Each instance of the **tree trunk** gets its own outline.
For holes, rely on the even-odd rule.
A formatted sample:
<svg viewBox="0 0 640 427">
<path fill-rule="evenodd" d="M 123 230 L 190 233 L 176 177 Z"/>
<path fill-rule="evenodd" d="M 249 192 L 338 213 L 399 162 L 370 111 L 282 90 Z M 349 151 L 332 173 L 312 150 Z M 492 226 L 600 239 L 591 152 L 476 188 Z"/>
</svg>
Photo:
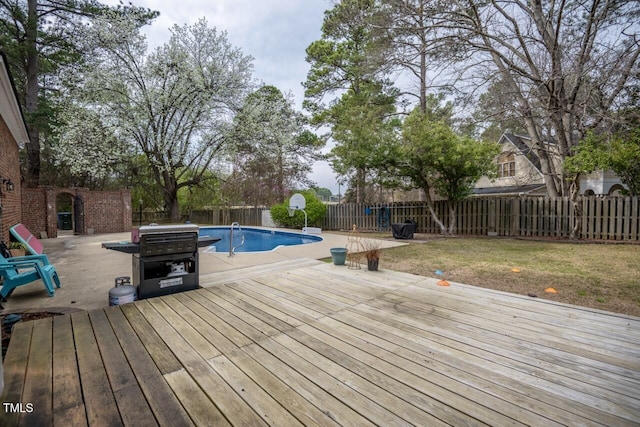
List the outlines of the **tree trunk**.
<svg viewBox="0 0 640 427">
<path fill-rule="evenodd" d="M 278 170 L 277 171 L 277 203 L 283 203 L 286 197 L 285 190 L 284 163 L 284 158 L 282 148 L 278 149 L 277 161 L 278 165 L 277 166 Z M 257 204 L 254 206 L 258 206 Z"/>
<path fill-rule="evenodd" d="M 166 171 L 162 172 L 164 185 L 163 188 L 163 196 L 166 208 L 169 212 L 171 221 L 176 223 L 180 221 L 180 213 L 178 199 L 177 195 L 178 187 L 176 180 L 172 177 L 170 173 Z"/>
<path fill-rule="evenodd" d="M 177 196 L 177 192 L 167 192 L 165 188 L 164 197 L 165 209 L 167 209 L 169 213 L 171 222 L 176 223 L 180 221 L 180 212 L 178 200 Z"/>
<path fill-rule="evenodd" d="M 27 50 L 26 61 L 26 74 L 27 80 L 25 90 L 25 109 L 27 114 L 27 118 L 29 135 L 29 142 L 26 143 L 26 184 L 30 187 L 35 187 L 39 185 L 40 169 L 41 169 L 40 158 L 39 127 L 37 120 L 39 87 L 37 82 L 39 72 L 38 53 L 36 41 L 37 37 L 37 0 L 28 0 L 28 13 L 27 28 L 25 29 Z"/>
<path fill-rule="evenodd" d="M 428 185 L 424 185 L 423 190 L 425 194 L 426 203 L 429 210 L 433 219 L 440 228 L 442 235 L 447 234 L 447 228 L 438 216 L 433 204 L 430 193 L 430 188 Z"/>
<path fill-rule="evenodd" d="M 356 172 L 356 203 L 366 203 L 365 191 L 366 181 L 365 176 L 366 178 L 366 170 L 363 168 L 358 168 Z"/>
<path fill-rule="evenodd" d="M 582 227 L 583 216 L 582 201 L 580 195 L 580 174 L 577 174 L 572 181 L 570 190 L 571 192 L 571 201 L 573 208 L 575 220 L 574 226 L 572 228 L 570 234 L 570 239 L 579 239 L 579 232 Z"/>
<path fill-rule="evenodd" d="M 420 108 L 422 113 L 426 115 L 427 109 L 427 80 L 427 70 L 426 57 L 427 55 L 426 48 L 421 49 L 420 58 Z M 423 40 L 423 47 L 425 42 Z"/>
<path fill-rule="evenodd" d="M 457 217 L 456 202 L 448 201 L 449 215 L 450 215 L 449 222 L 449 226 L 448 233 L 453 236 L 456 232 L 457 222 Z"/>
<path fill-rule="evenodd" d="M 540 159 L 543 178 L 550 197 L 559 197 L 559 190 L 556 184 L 555 169 L 552 158 L 545 148 L 538 131 L 538 128 L 532 114 L 533 110 L 531 106 L 528 98 L 523 95 L 512 73 L 512 71 L 503 60 L 502 56 L 498 54 L 494 48 L 490 39 L 486 34 L 482 36 L 485 47 L 491 56 L 501 75 L 504 81 L 510 88 L 520 108 L 527 132 L 531 139 L 534 150 Z M 485 32 L 480 26 L 481 34 Z"/>
<path fill-rule="evenodd" d="M 177 197 L 174 198 L 174 199 L 169 202 L 169 206 L 170 217 L 172 222 L 176 223 L 180 222 L 180 214 L 179 205 Z"/>
<path fill-rule="evenodd" d="M 551 198 L 559 197 L 559 190 L 556 185 L 555 172 L 555 166 L 553 163 L 553 159 L 544 147 L 533 118 L 530 116 L 531 108 L 527 105 L 527 110 L 524 115 L 525 123 L 534 151 L 540 160 L 541 170 L 547 191 Z"/>
</svg>

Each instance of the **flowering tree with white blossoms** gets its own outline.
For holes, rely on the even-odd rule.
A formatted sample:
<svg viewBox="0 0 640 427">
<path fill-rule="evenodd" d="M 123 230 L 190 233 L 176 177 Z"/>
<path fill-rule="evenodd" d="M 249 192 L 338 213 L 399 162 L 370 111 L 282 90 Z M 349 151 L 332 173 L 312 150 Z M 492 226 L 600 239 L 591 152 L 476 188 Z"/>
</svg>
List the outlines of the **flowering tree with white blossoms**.
<svg viewBox="0 0 640 427">
<path fill-rule="evenodd" d="M 93 44 L 101 47 L 75 86 L 85 106 L 100 117 L 105 128 L 114 130 L 113 145 L 103 139 L 102 144 L 121 152 L 118 142 L 135 147 L 135 151 L 144 155 L 148 161 L 153 178 L 162 190 L 164 203 L 174 221 L 179 220 L 178 189 L 185 187 L 198 186 L 208 175 L 207 170 L 228 140 L 228 132 L 232 119 L 251 87 L 252 59 L 230 44 L 225 33 L 209 27 L 203 18 L 193 25 L 173 26 L 169 42 L 147 55 L 146 39 L 137 31 L 136 23 L 125 19 L 105 19 L 96 23 L 88 32 L 87 37 L 94 37 Z M 64 136 L 61 141 L 71 142 L 73 138 Z"/>
<path fill-rule="evenodd" d="M 59 125 L 52 127 L 57 137 L 51 147 L 55 166 L 64 169 L 73 177 L 71 185 L 93 187 L 94 182 L 103 180 L 112 176 L 132 152 L 133 148 L 117 140 L 114 130 L 106 126 L 99 114 L 94 111 L 74 104 L 70 104 L 63 108 L 57 118 Z"/>
</svg>

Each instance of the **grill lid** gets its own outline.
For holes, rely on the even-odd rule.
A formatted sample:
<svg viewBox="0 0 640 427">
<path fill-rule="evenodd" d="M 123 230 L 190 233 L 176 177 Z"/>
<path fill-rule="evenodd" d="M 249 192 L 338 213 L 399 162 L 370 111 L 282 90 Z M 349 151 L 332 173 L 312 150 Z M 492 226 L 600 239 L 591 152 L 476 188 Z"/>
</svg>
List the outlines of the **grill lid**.
<svg viewBox="0 0 640 427">
<path fill-rule="evenodd" d="M 193 232 L 197 234 L 199 231 L 198 225 L 194 224 L 178 224 L 176 225 L 155 225 L 141 226 L 138 231 L 140 237 L 144 235 L 153 234 L 183 233 Z"/>
<path fill-rule="evenodd" d="M 198 225 L 192 224 L 181 224 L 179 225 L 157 225 L 143 226 L 138 229 L 132 229 L 132 242 L 102 243 L 102 247 L 120 252 L 132 254 L 140 253 L 144 256 L 159 255 L 175 253 L 183 253 L 195 251 L 199 247 L 206 247 L 222 239 L 208 236 L 199 237 L 199 229 Z"/>
</svg>

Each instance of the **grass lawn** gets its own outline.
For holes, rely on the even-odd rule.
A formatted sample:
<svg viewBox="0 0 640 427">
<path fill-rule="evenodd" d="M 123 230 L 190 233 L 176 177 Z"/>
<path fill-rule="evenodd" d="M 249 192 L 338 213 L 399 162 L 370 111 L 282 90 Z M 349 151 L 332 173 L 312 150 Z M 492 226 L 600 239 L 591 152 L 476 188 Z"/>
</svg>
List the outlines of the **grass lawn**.
<svg viewBox="0 0 640 427">
<path fill-rule="evenodd" d="M 403 247 L 384 249 L 379 267 L 431 277 L 442 277 L 435 274 L 435 270 L 441 270 L 446 280 L 515 293 L 535 296 L 555 301 L 633 315 L 640 316 L 640 245 L 550 242 L 499 238 L 469 238 L 463 237 L 441 238 L 427 238 L 423 235 L 416 235 L 417 239 Z M 362 237 L 389 237 L 388 234 L 366 234 Z M 557 290 L 558 294 L 546 293 L 545 289 L 551 287 Z M 513 272 L 514 268 L 521 271 Z"/>
</svg>

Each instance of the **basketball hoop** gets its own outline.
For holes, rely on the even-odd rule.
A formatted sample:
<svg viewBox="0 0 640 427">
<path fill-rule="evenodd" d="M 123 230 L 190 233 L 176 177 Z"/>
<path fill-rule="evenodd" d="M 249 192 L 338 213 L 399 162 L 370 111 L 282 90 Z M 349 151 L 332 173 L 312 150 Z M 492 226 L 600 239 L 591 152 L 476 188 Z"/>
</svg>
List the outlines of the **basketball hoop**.
<svg viewBox="0 0 640 427">
<path fill-rule="evenodd" d="M 303 230 L 307 230 L 307 214 L 305 210 L 306 205 L 306 201 L 303 195 L 299 193 L 294 193 L 291 197 L 289 201 L 289 205 L 287 209 L 290 217 L 294 216 L 296 210 L 299 210 L 303 212 L 305 216 L 305 225 Z"/>
</svg>

